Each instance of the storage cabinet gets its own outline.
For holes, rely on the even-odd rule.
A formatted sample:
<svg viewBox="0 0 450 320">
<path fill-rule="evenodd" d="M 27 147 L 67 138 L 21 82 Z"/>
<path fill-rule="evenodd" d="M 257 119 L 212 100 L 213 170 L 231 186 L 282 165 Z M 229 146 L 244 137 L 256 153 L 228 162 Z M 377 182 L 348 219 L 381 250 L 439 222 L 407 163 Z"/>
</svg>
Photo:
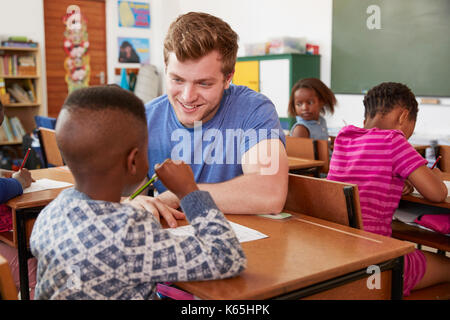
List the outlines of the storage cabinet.
<svg viewBox="0 0 450 320">
<path fill-rule="evenodd" d="M 254 90 L 262 93 L 272 100 L 275 106 L 278 114 L 280 118 L 288 118 L 287 111 L 290 93 L 292 87 L 299 79 L 313 77 L 320 78 L 320 55 L 294 54 L 278 54 L 276 55 L 250 56 L 246 57 L 239 57 L 236 64 L 235 73 L 233 80 L 233 84 L 245 85 Z"/>
<path fill-rule="evenodd" d="M 43 115 L 42 101 L 41 64 L 40 50 L 39 47 L 0 47 L 0 81 L 4 87 L 2 91 L 7 93 L 6 98 L 4 94 L 2 98 L 5 115 L 9 118 L 17 117 L 20 121 L 26 133 L 31 133 L 35 127 L 34 115 Z M 22 143 L 21 139 L 16 139 L 13 141 L 6 141 L 0 138 L 0 145 L 17 144 Z"/>
</svg>

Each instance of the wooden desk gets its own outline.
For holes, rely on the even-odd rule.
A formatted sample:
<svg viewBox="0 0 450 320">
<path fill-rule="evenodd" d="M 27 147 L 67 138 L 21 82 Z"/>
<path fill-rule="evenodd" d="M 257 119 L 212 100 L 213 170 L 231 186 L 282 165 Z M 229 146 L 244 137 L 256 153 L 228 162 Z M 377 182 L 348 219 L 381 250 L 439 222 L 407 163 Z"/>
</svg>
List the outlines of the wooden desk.
<svg viewBox="0 0 450 320">
<path fill-rule="evenodd" d="M 13 224 L 13 228 L 12 232 L 4 232 L 0 233 L 0 240 L 18 249 L 18 253 L 20 274 L 21 298 L 25 300 L 29 300 L 28 267 L 27 261 L 30 256 L 28 252 L 28 240 L 30 236 L 35 219 L 39 212 L 59 194 L 64 188 L 50 189 L 31 193 L 27 193 L 12 199 L 5 204 L 12 209 Z M 67 182 L 74 183 L 73 175 L 64 167 L 56 167 L 54 168 L 30 170 L 32 176 L 35 180 L 45 178 Z"/>
<path fill-rule="evenodd" d="M 395 238 L 408 241 L 438 249 L 442 252 L 450 251 L 450 237 L 439 233 L 430 231 L 411 225 L 402 222 L 397 220 L 392 220 L 392 236 Z"/>
<path fill-rule="evenodd" d="M 403 240 L 411 241 L 420 245 L 428 246 L 437 249 L 439 253 L 445 254 L 446 251 L 450 251 L 450 238 L 442 234 L 426 230 L 415 226 L 409 225 L 395 219 L 392 223 L 392 237 Z M 430 206 L 439 207 L 447 209 L 450 209 L 450 196 L 444 201 L 439 203 L 431 202 L 423 198 L 423 196 L 414 194 L 409 194 L 401 198 L 402 200 L 416 203 L 425 204 Z M 444 173 L 444 180 L 450 180 L 450 173 Z"/>
<path fill-rule="evenodd" d="M 401 197 L 402 200 L 424 204 L 432 206 L 440 207 L 450 209 L 450 196 L 447 197 L 444 201 L 439 203 L 433 202 L 431 202 L 425 199 L 422 195 L 418 194 L 409 194 Z M 444 180 L 449 181 L 450 181 L 450 173 L 444 172 L 443 171 L 443 176 Z"/>
<path fill-rule="evenodd" d="M 229 220 L 257 230 L 269 236 L 264 239 L 242 243 L 248 262 L 247 268 L 237 277 L 221 280 L 189 282 L 178 282 L 176 285 L 202 299 L 296 299 L 308 297 L 315 299 L 398 299 L 402 297 L 403 283 L 403 255 L 414 250 L 414 244 L 378 235 L 304 215 L 290 212 L 294 215 L 289 220 L 276 221 L 256 216 L 240 215 L 226 215 Z M 381 289 L 368 290 L 366 282 L 369 275 L 366 271 L 369 265 L 378 265 L 381 269 Z"/>
<path fill-rule="evenodd" d="M 321 160 L 308 159 L 293 157 L 289 156 L 288 159 L 289 170 L 306 169 L 310 168 L 314 168 L 324 166 L 325 162 Z"/>
</svg>

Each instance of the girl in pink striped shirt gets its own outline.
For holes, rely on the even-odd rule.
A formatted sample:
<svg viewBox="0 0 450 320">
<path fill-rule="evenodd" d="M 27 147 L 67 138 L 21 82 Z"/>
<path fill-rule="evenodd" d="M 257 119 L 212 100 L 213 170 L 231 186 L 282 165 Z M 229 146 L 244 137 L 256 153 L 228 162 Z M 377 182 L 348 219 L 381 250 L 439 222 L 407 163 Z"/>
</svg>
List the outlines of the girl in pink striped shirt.
<svg viewBox="0 0 450 320">
<path fill-rule="evenodd" d="M 334 143 L 334 150 L 327 179 L 349 183 L 358 184 L 364 230 L 390 237 L 392 232 L 391 225 L 394 212 L 398 206 L 403 191 L 410 190 L 410 184 L 416 188 L 426 199 L 436 202 L 442 202 L 447 197 L 447 189 L 440 177 L 439 169 L 430 170 L 426 165 L 427 163 L 407 141 L 414 131 L 418 109 L 418 105 L 414 95 L 404 84 L 387 82 L 379 85 L 371 89 L 364 98 L 365 113 L 364 128 L 359 128 L 351 125 L 343 128 L 339 133 Z M 411 290 L 426 287 L 442 282 L 450 281 L 450 259 L 433 253 L 417 250 L 405 256 L 404 265 L 404 296 L 409 295 Z"/>
</svg>

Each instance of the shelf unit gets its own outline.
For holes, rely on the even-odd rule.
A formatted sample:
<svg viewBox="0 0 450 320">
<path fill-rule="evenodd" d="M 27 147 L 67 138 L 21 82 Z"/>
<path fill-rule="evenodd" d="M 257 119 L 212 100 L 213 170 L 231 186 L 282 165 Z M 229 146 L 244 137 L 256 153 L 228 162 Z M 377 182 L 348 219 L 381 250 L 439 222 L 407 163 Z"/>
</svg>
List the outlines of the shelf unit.
<svg viewBox="0 0 450 320">
<path fill-rule="evenodd" d="M 13 102 L 4 105 L 5 115 L 10 118 L 15 116 L 19 118 L 26 132 L 30 133 L 34 130 L 35 126 L 34 116 L 39 115 L 43 115 L 42 98 L 41 58 L 41 55 L 39 46 L 31 48 L 27 47 L 12 47 L 0 46 L 0 56 L 7 56 L 20 55 L 33 56 L 35 63 L 35 72 L 31 73 L 21 73 L 20 68 L 14 75 L 10 74 L 0 73 L 0 76 L 4 81 L 6 89 L 14 83 L 18 83 L 20 84 L 29 79 L 34 89 L 35 99 L 32 103 Z M 16 141 L 12 142 L 0 141 L 0 145 L 8 145 L 21 144 L 23 141 Z"/>
<path fill-rule="evenodd" d="M 239 57 L 236 64 L 233 82 L 235 84 L 248 86 L 249 88 L 262 93 L 271 99 L 275 106 L 278 114 L 280 118 L 288 118 L 287 112 L 290 93 L 293 86 L 299 79 L 312 77 L 316 78 L 320 78 L 320 55 L 314 55 L 290 53 L 288 54 L 276 54 L 268 55 Z"/>
</svg>

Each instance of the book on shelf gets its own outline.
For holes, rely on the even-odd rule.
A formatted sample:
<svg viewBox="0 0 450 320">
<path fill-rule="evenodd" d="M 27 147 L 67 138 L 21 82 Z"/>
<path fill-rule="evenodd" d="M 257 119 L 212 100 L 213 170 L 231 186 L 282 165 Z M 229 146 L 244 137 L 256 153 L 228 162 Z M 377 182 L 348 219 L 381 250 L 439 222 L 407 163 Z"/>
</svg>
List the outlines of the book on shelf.
<svg viewBox="0 0 450 320">
<path fill-rule="evenodd" d="M 26 48 L 36 48 L 38 44 L 34 42 L 29 41 L 29 42 L 11 41 L 2 41 L 1 44 L 1 46 L 5 47 L 9 47 Z"/>
<path fill-rule="evenodd" d="M 22 125 L 18 117 L 14 116 L 14 117 L 9 118 L 11 127 L 13 130 L 13 132 L 15 136 L 18 140 L 22 140 L 22 137 L 26 134 L 25 130 Z"/>
<path fill-rule="evenodd" d="M 22 141 L 22 138 L 26 133 L 18 117 L 12 117 L 10 118 L 6 116 L 5 115 L 4 120 L 2 125 L 0 128 L 0 143 L 3 142 L 18 142 Z"/>
<path fill-rule="evenodd" d="M 20 103 L 32 103 L 28 94 L 25 90 L 25 89 L 21 87 L 18 83 L 14 83 L 9 87 L 7 89 L 8 91 L 15 100 Z"/>
<path fill-rule="evenodd" d="M 25 75 L 23 76 L 29 75 L 33 76 L 36 75 L 36 63 L 34 55 L 24 54 L 5 54 L 0 56 L 0 75 L 11 75 L 15 76 L 20 75 Z"/>
</svg>

